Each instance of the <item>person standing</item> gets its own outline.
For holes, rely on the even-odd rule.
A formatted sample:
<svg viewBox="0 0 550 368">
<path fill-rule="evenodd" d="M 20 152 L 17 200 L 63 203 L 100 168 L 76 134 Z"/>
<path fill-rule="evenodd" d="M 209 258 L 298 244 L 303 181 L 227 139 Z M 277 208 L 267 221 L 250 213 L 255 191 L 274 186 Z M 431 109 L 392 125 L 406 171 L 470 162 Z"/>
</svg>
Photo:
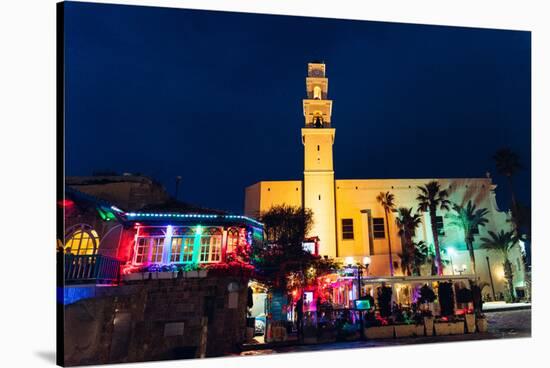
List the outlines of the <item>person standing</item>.
<svg viewBox="0 0 550 368">
<path fill-rule="evenodd" d="M 297 320 L 297 331 L 298 339 L 301 339 L 303 334 L 303 300 L 301 296 L 296 303 L 295 307 L 295 311 Z"/>
</svg>

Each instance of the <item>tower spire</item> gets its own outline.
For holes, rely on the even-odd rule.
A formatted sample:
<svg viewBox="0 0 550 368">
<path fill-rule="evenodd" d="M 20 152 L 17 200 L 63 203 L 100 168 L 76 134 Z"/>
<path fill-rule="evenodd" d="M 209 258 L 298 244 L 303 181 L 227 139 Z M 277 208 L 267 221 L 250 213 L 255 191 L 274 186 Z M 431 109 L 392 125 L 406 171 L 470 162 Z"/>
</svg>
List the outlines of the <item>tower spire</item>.
<svg viewBox="0 0 550 368">
<path fill-rule="evenodd" d="M 335 137 L 335 129 L 331 127 L 332 100 L 328 100 L 328 78 L 326 78 L 326 67 L 324 63 L 309 63 L 306 84 L 307 98 L 303 100 L 303 109 L 305 121 L 305 127 L 301 129 L 304 152 L 304 172 L 303 201 L 304 207 L 313 210 L 313 226 L 308 236 L 319 236 L 319 251 L 319 255 L 337 256 L 336 241 L 334 176 L 332 148 Z"/>
<path fill-rule="evenodd" d="M 328 78 L 326 78 L 326 65 L 323 63 L 314 62 L 312 63 L 308 63 L 308 73 L 306 79 L 306 87 L 307 99 L 303 99 L 303 108 L 305 120 L 305 126 L 309 128 L 330 128 L 331 124 L 332 100 L 328 100 Z"/>
</svg>

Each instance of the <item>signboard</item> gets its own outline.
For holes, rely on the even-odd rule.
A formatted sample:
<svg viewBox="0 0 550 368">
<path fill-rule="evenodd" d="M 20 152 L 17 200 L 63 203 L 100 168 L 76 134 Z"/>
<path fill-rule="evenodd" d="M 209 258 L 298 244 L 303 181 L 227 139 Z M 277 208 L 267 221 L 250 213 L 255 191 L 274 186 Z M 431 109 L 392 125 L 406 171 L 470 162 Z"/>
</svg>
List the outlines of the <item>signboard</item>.
<svg viewBox="0 0 550 368">
<path fill-rule="evenodd" d="M 355 300 L 355 309 L 360 310 L 366 310 L 370 309 L 371 305 L 369 300 Z"/>
<path fill-rule="evenodd" d="M 274 291 L 272 295 L 271 302 L 270 310 L 271 314 L 271 319 L 274 321 L 281 321 L 285 320 L 283 317 L 283 306 L 285 305 L 286 299 L 285 295 L 280 291 Z"/>
</svg>

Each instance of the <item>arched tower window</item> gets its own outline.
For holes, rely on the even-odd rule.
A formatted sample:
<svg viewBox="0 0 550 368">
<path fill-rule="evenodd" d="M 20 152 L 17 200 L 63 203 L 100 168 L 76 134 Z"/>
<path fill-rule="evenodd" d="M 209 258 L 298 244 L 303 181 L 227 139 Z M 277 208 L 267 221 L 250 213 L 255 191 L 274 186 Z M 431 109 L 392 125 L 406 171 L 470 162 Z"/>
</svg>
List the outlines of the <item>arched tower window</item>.
<svg viewBox="0 0 550 368">
<path fill-rule="evenodd" d="M 313 90 L 313 95 L 314 99 L 319 100 L 323 99 L 322 98 L 322 91 L 320 86 L 315 86 Z"/>
<path fill-rule="evenodd" d="M 313 122 L 315 128 L 322 128 L 323 126 L 323 119 L 321 115 L 315 115 Z"/>
</svg>

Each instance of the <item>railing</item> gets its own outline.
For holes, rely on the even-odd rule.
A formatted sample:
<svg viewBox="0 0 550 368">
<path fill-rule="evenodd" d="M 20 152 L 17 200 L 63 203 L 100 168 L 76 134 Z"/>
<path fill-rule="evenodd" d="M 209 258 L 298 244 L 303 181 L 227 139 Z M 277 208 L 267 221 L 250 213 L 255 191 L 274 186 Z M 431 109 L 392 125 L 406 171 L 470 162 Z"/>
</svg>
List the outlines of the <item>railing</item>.
<svg viewBox="0 0 550 368">
<path fill-rule="evenodd" d="M 67 254 L 64 256 L 65 260 L 65 264 L 64 275 L 66 284 L 91 283 L 96 283 L 101 284 L 117 282 L 119 280 L 120 268 L 122 261 L 102 255 L 77 255 Z"/>
</svg>

